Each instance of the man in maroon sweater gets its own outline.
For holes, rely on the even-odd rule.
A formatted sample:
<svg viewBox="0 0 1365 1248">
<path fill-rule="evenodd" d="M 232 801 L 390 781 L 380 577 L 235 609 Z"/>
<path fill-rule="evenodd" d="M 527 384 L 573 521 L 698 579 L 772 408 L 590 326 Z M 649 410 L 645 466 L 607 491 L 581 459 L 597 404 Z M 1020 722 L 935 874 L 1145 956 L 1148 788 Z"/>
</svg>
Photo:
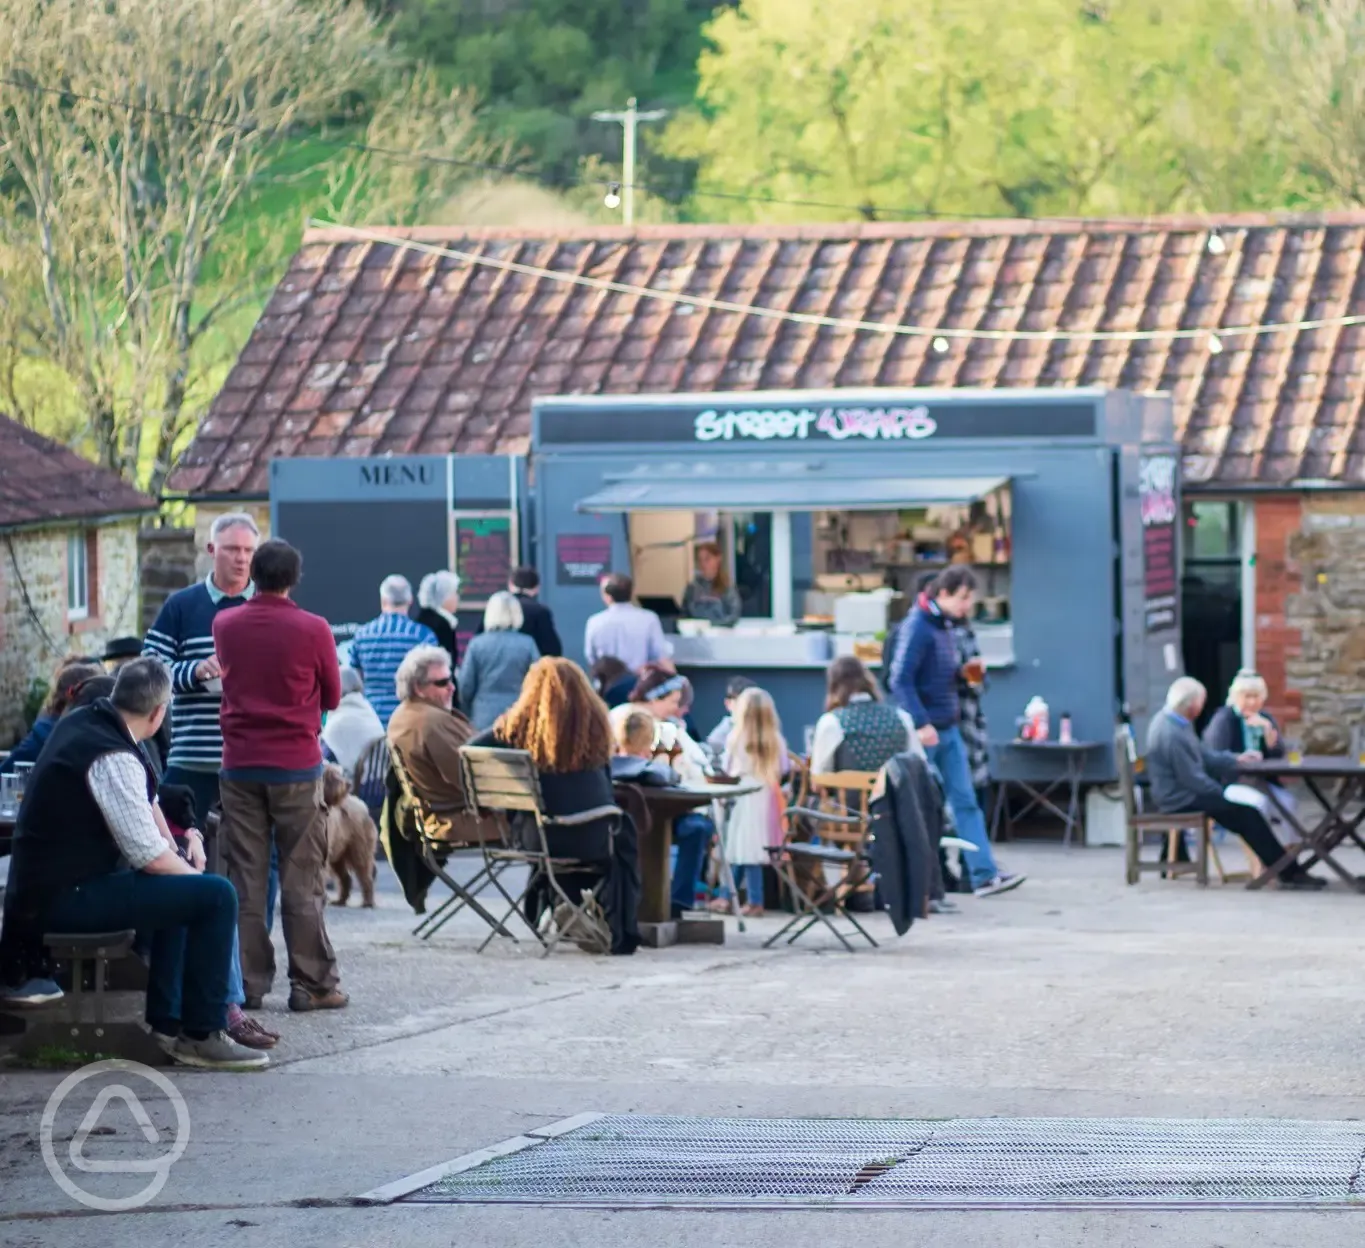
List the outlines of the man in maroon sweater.
<svg viewBox="0 0 1365 1248">
<path fill-rule="evenodd" d="M 240 947 L 247 1010 L 258 1009 L 272 986 L 275 970 L 274 950 L 265 921 L 272 825 L 279 852 L 282 926 L 289 957 L 290 1009 L 299 1010 L 342 1008 L 349 999 L 339 988 L 335 956 L 325 926 L 324 864 L 326 849 L 320 734 L 323 713 L 335 709 L 340 701 L 340 673 L 334 640 L 326 620 L 300 609 L 288 596 L 301 577 L 301 554 L 285 541 L 263 542 L 251 562 L 256 595 L 243 606 L 214 617 L 213 638 L 223 682 L 221 720 L 223 739 L 221 794 L 229 877 L 238 894 Z"/>
</svg>

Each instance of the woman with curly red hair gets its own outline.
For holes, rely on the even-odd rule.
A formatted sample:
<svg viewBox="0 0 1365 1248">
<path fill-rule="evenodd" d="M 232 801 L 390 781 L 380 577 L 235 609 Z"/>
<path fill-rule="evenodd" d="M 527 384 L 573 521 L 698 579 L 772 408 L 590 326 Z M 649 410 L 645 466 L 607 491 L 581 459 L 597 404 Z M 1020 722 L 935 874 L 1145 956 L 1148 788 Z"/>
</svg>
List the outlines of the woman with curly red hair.
<svg viewBox="0 0 1365 1248">
<path fill-rule="evenodd" d="M 537 769 L 547 815 L 565 816 L 616 803 L 609 766 L 614 747 L 606 707 L 581 669 L 567 658 L 543 657 L 530 667 L 516 702 L 488 730 L 471 740 L 469 745 L 526 750 Z M 608 876 L 601 898 L 612 932 L 612 954 L 632 954 L 639 945 L 637 910 L 640 884 L 636 830 L 628 817 L 621 818 L 612 837 L 610 820 L 595 821 L 579 828 L 550 830 L 547 839 L 550 853 L 597 864 Z M 557 873 L 560 882 L 572 896 L 580 881 Z"/>
</svg>

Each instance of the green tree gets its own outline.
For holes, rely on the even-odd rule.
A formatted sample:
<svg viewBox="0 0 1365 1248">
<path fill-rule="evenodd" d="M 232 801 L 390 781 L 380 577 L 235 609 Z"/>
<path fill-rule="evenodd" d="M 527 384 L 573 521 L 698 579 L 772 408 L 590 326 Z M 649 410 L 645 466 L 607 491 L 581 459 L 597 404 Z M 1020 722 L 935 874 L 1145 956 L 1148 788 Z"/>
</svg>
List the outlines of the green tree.
<svg viewBox="0 0 1365 1248">
<path fill-rule="evenodd" d="M 1266 102 L 1273 80 L 1250 0 L 1116 0 L 1083 4 L 1070 0 L 843 0 L 803 6 L 787 0 L 745 0 L 737 10 L 720 13 L 705 29 L 711 45 L 699 62 L 698 109 L 673 123 L 665 150 L 698 163 L 698 186 L 716 185 L 782 200 L 820 200 L 854 205 L 865 217 L 895 216 L 907 209 L 943 215 L 1149 213 L 1184 208 L 1227 208 L 1278 197 L 1291 173 Z M 700 201 L 710 208 L 753 219 L 835 216 L 838 210 Z"/>
<path fill-rule="evenodd" d="M 630 95 L 638 95 L 643 105 L 687 106 L 694 88 L 696 59 L 702 48 L 701 25 L 715 7 L 715 0 L 386 0 L 381 10 L 392 18 L 391 37 L 406 52 L 444 70 L 454 83 L 474 89 L 487 104 L 489 119 L 533 157 L 536 168 L 567 183 L 576 178 L 580 161 L 591 154 L 619 160 L 619 135 L 587 119 L 593 109 L 620 107 Z"/>
<path fill-rule="evenodd" d="M 221 331 L 258 304 L 297 238 L 299 220 L 258 222 L 255 211 L 285 184 L 323 180 L 320 165 L 338 170 L 339 210 L 381 219 L 414 214 L 453 189 L 453 170 L 395 161 L 387 194 L 373 154 L 308 141 L 307 129 L 346 114 L 356 100 L 377 95 L 368 137 L 393 147 L 479 157 L 470 99 L 419 76 L 401 76 L 381 32 L 359 4 L 344 0 L 106 0 L 6 0 L 0 14 L 0 133 L 0 404 L 24 419 L 87 447 L 107 466 L 156 490 L 250 321 L 224 337 Z"/>
</svg>

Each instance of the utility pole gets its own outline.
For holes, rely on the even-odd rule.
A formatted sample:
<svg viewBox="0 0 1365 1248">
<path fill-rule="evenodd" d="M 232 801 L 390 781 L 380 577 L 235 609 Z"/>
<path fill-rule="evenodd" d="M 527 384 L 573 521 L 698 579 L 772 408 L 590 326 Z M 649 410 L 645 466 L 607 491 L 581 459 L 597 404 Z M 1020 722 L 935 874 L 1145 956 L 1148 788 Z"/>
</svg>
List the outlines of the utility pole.
<svg viewBox="0 0 1365 1248">
<path fill-rule="evenodd" d="M 621 188 L 623 223 L 631 226 L 634 222 L 634 202 L 637 132 L 637 124 L 642 121 L 657 121 L 667 116 L 667 110 L 659 109 L 640 112 L 637 107 L 637 98 L 632 96 L 629 100 L 625 111 L 599 111 L 592 114 L 592 120 L 619 123 L 623 126 L 623 179 Z"/>
</svg>

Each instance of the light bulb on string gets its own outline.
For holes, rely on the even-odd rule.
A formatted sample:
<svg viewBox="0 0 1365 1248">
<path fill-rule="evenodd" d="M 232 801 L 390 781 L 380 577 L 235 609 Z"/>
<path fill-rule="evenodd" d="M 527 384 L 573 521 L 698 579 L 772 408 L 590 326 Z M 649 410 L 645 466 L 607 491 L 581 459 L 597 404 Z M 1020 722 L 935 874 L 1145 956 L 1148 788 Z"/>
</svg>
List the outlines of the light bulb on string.
<svg viewBox="0 0 1365 1248">
<path fill-rule="evenodd" d="M 950 342 L 945 336 L 936 336 L 932 341 L 932 347 L 935 352 L 939 354 L 946 354 L 950 348 Z"/>
<path fill-rule="evenodd" d="M 604 202 L 605 206 L 611 209 L 618 208 L 621 203 L 620 188 L 620 183 L 616 182 L 610 182 L 604 198 Z"/>
<path fill-rule="evenodd" d="M 1226 243 L 1223 239 L 1218 229 L 1216 227 L 1210 230 L 1206 245 L 1207 251 L 1211 254 L 1216 256 L 1224 254 L 1226 250 Z"/>
<path fill-rule="evenodd" d="M 1208 349 L 1211 354 L 1220 354 L 1224 349 L 1224 345 L 1221 338 L 1216 334 L 1210 334 L 1208 340 Z"/>
</svg>

